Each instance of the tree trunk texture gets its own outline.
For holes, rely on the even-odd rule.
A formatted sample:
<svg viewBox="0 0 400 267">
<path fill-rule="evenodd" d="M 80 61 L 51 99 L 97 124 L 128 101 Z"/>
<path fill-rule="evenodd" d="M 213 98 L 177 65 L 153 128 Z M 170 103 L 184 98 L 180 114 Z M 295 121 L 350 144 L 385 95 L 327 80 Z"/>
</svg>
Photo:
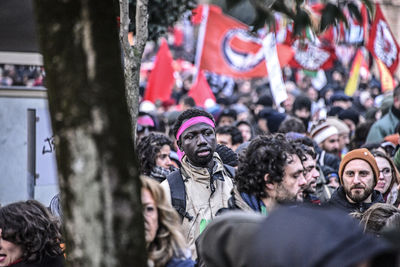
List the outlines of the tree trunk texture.
<svg viewBox="0 0 400 267">
<path fill-rule="evenodd" d="M 134 38 L 134 44 L 133 48 L 129 43 L 128 38 L 130 20 L 129 17 L 129 0 L 119 0 L 120 10 L 120 38 L 121 44 L 124 54 L 124 75 L 125 79 L 126 95 L 132 121 L 132 129 L 134 142 L 136 143 L 136 125 L 138 113 L 139 99 L 139 91 L 140 69 L 142 56 L 148 37 L 148 0 L 138 0 L 136 3 L 136 34 Z"/>
<path fill-rule="evenodd" d="M 79 0 L 36 0 L 35 4 L 41 49 L 44 59 L 50 112 L 55 139 L 60 188 L 64 217 L 64 236 L 66 241 L 68 266 L 96 267 L 131 266 L 146 266 L 146 258 L 142 209 L 140 201 L 140 182 L 138 178 L 138 165 L 134 151 L 130 113 L 127 105 L 119 45 L 116 9 L 112 1 Z"/>
</svg>

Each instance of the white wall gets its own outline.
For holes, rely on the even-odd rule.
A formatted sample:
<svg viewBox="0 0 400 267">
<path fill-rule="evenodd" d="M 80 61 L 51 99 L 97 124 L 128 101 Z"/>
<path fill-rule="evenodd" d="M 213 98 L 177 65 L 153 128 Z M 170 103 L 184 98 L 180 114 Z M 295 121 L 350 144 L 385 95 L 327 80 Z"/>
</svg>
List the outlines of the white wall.
<svg viewBox="0 0 400 267">
<path fill-rule="evenodd" d="M 28 166 L 27 137 L 27 119 L 28 109 L 36 109 L 44 112 L 48 112 L 46 95 L 44 89 L 34 90 L 6 90 L 0 89 L 0 185 L 0 204 L 4 205 L 16 201 L 28 199 L 28 187 L 27 185 L 28 175 L 27 164 Z M 37 180 L 37 185 L 35 188 L 35 198 L 47 206 L 52 198 L 58 191 L 58 186 L 55 177 L 47 177 L 45 184 L 41 181 Z M 40 146 L 42 144 L 37 144 L 36 147 Z"/>
</svg>

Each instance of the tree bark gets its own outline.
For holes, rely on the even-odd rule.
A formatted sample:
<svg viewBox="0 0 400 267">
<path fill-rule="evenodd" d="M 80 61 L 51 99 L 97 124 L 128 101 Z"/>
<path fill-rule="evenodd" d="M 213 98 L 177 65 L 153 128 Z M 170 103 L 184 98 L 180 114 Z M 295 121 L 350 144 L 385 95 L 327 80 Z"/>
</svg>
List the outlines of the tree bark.
<svg viewBox="0 0 400 267">
<path fill-rule="evenodd" d="M 68 266 L 108 266 L 146 266 L 146 259 L 142 210 L 140 199 L 140 182 L 138 178 L 138 167 L 133 144 L 131 120 L 127 105 L 118 36 L 117 21 L 113 1 L 79 0 L 36 0 L 35 4 L 41 50 L 43 54 L 50 111 L 55 141 L 59 180 L 64 217 L 64 236 L 66 241 Z"/>
<path fill-rule="evenodd" d="M 148 0 L 138 0 L 136 3 L 136 33 L 134 41 L 135 42 L 133 47 L 129 44 L 128 37 L 130 20 L 129 17 L 129 0 L 119 0 L 120 6 L 120 39 L 124 54 L 124 75 L 125 79 L 126 95 L 132 121 L 132 128 L 134 141 L 136 144 L 136 125 L 138 113 L 139 99 L 139 92 L 140 70 L 142 56 L 148 37 Z"/>
</svg>

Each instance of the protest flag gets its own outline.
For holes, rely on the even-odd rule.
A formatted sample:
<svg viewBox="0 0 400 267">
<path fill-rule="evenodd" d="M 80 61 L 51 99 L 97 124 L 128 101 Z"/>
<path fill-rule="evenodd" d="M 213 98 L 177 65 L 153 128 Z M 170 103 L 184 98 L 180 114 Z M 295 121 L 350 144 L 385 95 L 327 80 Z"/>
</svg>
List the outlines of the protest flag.
<svg viewBox="0 0 400 267">
<path fill-rule="evenodd" d="M 168 46 L 167 42 L 163 39 L 154 63 L 154 67 L 149 76 L 147 86 L 145 91 L 144 100 L 148 100 L 154 103 L 157 100 L 164 101 L 170 99 L 173 87 L 175 82 L 172 56 Z"/>
<path fill-rule="evenodd" d="M 386 66 L 381 60 L 377 59 L 376 60 L 380 75 L 381 84 L 382 92 L 384 93 L 388 91 L 392 91 L 394 88 L 394 81 L 393 77 L 390 72 Z"/>
<path fill-rule="evenodd" d="M 199 71 L 196 81 L 189 90 L 188 95 L 189 96 L 193 98 L 197 106 L 204 107 L 204 104 L 207 99 L 211 99 L 215 101 L 216 99 L 207 81 L 203 72 L 204 71 Z"/>
<path fill-rule="evenodd" d="M 349 96 L 353 95 L 357 89 L 359 84 L 360 70 L 363 58 L 362 50 L 360 49 L 359 48 L 354 58 L 352 66 L 350 71 L 350 75 L 347 84 L 345 88 L 345 94 Z"/>
<path fill-rule="evenodd" d="M 241 78 L 245 78 L 262 77 L 267 76 L 267 70 L 265 61 L 265 57 L 262 46 L 262 40 L 249 32 L 246 25 L 230 17 L 217 12 L 210 7 L 208 14 L 205 29 L 204 41 L 202 45 L 202 52 L 199 61 L 199 69 L 206 70 L 218 74 Z M 284 66 L 290 61 L 293 56 L 293 50 L 290 46 L 279 44 L 277 48 L 280 66 Z"/>
<path fill-rule="evenodd" d="M 367 46 L 367 48 L 372 54 L 375 59 L 378 59 L 385 65 L 392 75 L 395 71 L 398 65 L 399 61 L 398 55 L 399 53 L 399 46 L 396 41 L 385 19 L 378 3 L 376 3 L 376 7 L 375 18 L 373 22 Z"/>
</svg>

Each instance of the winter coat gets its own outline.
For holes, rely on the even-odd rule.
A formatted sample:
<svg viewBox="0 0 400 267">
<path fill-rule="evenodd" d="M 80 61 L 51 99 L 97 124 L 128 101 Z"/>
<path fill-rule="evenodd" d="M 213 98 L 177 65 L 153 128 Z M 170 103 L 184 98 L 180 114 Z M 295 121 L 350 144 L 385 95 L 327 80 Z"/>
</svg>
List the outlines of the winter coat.
<svg viewBox="0 0 400 267">
<path fill-rule="evenodd" d="M 189 219 L 185 217 L 182 222 L 183 232 L 191 250 L 193 259 L 196 259 L 195 241 L 201 232 L 206 226 L 215 216 L 218 211 L 223 208 L 228 208 L 228 201 L 231 196 L 230 193 L 233 188 L 233 182 L 225 168 L 218 154 L 214 153 L 213 159 L 215 163 L 212 173 L 213 177 L 219 176 L 223 179 L 213 179 L 214 192 L 212 192 L 210 181 L 211 177 L 208 169 L 194 166 L 189 163 L 185 155 L 182 159 L 181 175 L 184 181 L 186 194 L 186 212 L 194 218 L 189 221 Z M 167 179 L 161 183 L 161 185 L 166 193 L 167 199 L 171 200 L 170 188 Z"/>
<path fill-rule="evenodd" d="M 364 213 L 369 207 L 376 203 L 384 203 L 384 200 L 381 193 L 379 191 L 375 190 L 373 191 L 371 199 L 371 203 L 363 203 L 365 202 L 357 203 L 351 203 L 347 200 L 343 186 L 340 186 L 332 195 L 332 196 L 328 203 L 330 205 L 340 209 L 348 213 L 350 213 L 356 211 Z"/>
<path fill-rule="evenodd" d="M 44 256 L 42 260 L 41 261 L 37 263 L 19 262 L 10 266 L 15 267 L 63 267 L 65 264 L 64 256 L 63 255 L 59 255 L 59 256 L 52 257 L 48 256 Z"/>
<path fill-rule="evenodd" d="M 374 143 L 383 141 L 384 137 L 385 137 L 394 133 L 397 125 L 400 121 L 399 119 L 393 112 L 394 107 L 392 105 L 392 107 L 388 113 L 379 120 L 374 123 L 370 129 L 366 140 L 366 143 Z"/>
</svg>

